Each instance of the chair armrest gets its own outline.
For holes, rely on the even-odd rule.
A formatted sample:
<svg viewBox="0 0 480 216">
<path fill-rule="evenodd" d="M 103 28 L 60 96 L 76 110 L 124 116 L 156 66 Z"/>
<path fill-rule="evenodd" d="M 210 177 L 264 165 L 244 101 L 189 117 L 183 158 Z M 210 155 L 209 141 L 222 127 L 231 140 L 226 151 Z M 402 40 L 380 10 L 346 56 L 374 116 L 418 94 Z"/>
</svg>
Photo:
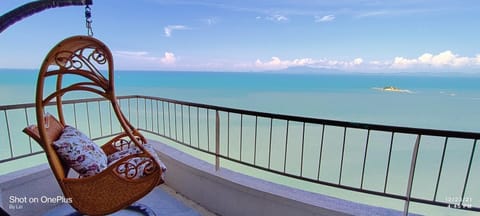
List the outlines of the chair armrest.
<svg viewBox="0 0 480 216">
<path fill-rule="evenodd" d="M 51 141 L 55 141 L 59 138 L 63 131 L 64 125 L 57 120 L 56 118 L 51 115 L 48 115 L 44 118 L 46 118 L 46 122 L 48 122 L 48 127 L 46 127 L 46 135 Z M 45 150 L 45 147 L 46 143 L 41 139 L 37 125 L 31 125 L 23 129 L 23 132 L 33 139 Z"/>
</svg>

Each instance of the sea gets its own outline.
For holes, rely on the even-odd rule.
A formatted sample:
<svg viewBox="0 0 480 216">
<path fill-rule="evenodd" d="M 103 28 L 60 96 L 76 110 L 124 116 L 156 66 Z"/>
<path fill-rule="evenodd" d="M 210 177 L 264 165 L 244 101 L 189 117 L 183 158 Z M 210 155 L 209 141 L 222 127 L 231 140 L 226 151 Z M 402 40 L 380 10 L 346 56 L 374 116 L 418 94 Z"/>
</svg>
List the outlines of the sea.
<svg viewBox="0 0 480 216">
<path fill-rule="evenodd" d="M 446 73 L 356 73 L 315 73 L 241 72 L 216 72 L 200 71 L 190 72 L 168 71 L 116 71 L 115 84 L 117 95 L 145 95 L 199 103 L 272 113 L 363 123 L 369 123 L 386 125 L 473 132 L 480 132 L 480 74 Z M 0 106 L 23 103 L 33 103 L 38 70 L 29 69 L 0 69 Z M 418 207 L 419 213 L 430 215 L 474 215 L 469 212 Z M 297 184 L 299 188 L 336 196 L 336 191 L 312 185 L 307 188 L 300 187 L 305 183 L 279 179 L 280 183 Z M 402 210 L 403 204 L 379 204 L 395 208 Z M 480 199 L 480 191 L 474 191 L 474 199 Z M 480 169 L 480 163 L 477 159 L 474 164 L 474 169 Z M 338 195 L 343 199 L 351 195 Z M 369 204 L 379 202 L 372 199 Z M 480 200 L 474 200 L 473 203 L 480 203 Z M 270 178 L 267 173 L 265 178 Z"/>
</svg>

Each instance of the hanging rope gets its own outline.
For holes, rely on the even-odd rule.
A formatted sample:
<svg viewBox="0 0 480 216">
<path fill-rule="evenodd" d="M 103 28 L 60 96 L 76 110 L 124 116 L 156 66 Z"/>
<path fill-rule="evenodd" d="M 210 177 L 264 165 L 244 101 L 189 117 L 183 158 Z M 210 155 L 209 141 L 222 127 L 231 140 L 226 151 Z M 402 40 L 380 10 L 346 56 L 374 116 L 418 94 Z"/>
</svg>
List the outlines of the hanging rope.
<svg viewBox="0 0 480 216">
<path fill-rule="evenodd" d="M 10 26 L 19 21 L 34 14 L 42 11 L 48 9 L 52 8 L 70 6 L 89 5 L 93 4 L 93 0 L 37 0 L 23 5 L 1 16 L 0 17 L 0 33 Z"/>
</svg>

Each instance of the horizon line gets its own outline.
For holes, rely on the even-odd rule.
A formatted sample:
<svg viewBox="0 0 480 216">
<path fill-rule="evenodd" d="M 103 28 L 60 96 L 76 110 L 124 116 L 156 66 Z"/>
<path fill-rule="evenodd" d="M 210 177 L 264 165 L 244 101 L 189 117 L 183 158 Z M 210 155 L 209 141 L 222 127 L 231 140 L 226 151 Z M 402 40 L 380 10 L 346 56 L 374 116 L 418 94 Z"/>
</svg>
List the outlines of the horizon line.
<svg viewBox="0 0 480 216">
<path fill-rule="evenodd" d="M 457 75 L 460 76 L 471 75 L 480 76 L 480 71 L 422 71 L 418 70 L 392 71 L 353 71 L 325 68 L 301 67 L 288 67 L 288 68 L 273 70 L 214 70 L 200 69 L 196 70 L 176 69 L 125 69 L 123 68 L 119 69 L 115 69 L 116 72 L 138 72 L 161 73 L 169 72 L 188 73 L 248 73 L 271 74 L 314 75 L 432 75 L 453 76 Z M 0 67 L 0 71 L 13 70 L 40 70 L 37 68 L 6 68 Z M 303 68 L 309 71 L 297 71 Z"/>
</svg>

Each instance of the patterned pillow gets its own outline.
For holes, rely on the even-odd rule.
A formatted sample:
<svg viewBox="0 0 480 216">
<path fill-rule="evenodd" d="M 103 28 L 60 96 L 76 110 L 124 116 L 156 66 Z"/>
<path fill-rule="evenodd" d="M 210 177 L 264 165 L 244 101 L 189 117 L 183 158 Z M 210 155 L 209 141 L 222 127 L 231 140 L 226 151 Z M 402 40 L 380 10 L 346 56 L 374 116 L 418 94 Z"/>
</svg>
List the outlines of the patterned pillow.
<svg viewBox="0 0 480 216">
<path fill-rule="evenodd" d="M 68 166 L 72 168 L 79 173 L 81 177 L 85 177 L 92 176 L 106 169 L 107 165 L 107 157 L 103 150 L 91 140 L 84 134 L 75 128 L 68 125 L 64 127 L 63 132 L 58 140 L 53 143 L 55 149 L 57 153 L 60 157 Z"/>
<path fill-rule="evenodd" d="M 119 173 L 130 179 L 136 179 L 148 175 L 144 171 L 149 164 L 149 158 L 143 157 L 133 157 L 122 164 L 121 163 L 117 169 Z M 108 165 L 114 163 L 122 158 L 133 154 L 137 154 L 143 152 L 136 146 L 132 146 L 127 149 L 121 150 L 110 155 L 108 155 Z M 154 157 L 155 161 L 159 164 L 161 169 L 162 169 L 163 173 L 166 171 L 166 167 L 160 159 L 158 155 L 151 144 L 147 143 L 143 145 L 148 152 Z"/>
</svg>

